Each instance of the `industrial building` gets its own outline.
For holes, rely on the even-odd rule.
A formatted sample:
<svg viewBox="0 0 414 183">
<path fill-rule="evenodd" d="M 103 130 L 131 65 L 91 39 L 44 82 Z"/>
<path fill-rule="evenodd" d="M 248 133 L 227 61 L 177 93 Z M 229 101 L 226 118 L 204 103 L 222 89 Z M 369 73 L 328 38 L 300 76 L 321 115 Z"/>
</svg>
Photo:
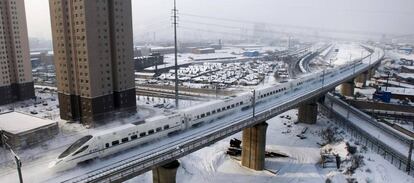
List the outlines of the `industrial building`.
<svg viewBox="0 0 414 183">
<path fill-rule="evenodd" d="M 164 56 L 160 54 L 156 53 L 154 54 L 152 54 L 149 56 L 135 57 L 134 60 L 134 65 L 135 71 L 142 71 L 146 68 L 154 66 L 156 67 L 159 65 L 163 64 Z"/>
<path fill-rule="evenodd" d="M 59 133 L 58 123 L 54 121 L 48 120 L 25 114 L 17 112 L 9 112 L 7 113 L 0 114 L 0 128 L 4 133 L 7 138 L 5 142 L 9 145 L 14 149 L 25 148 L 33 146 L 51 139 Z"/>
<path fill-rule="evenodd" d="M 29 49 L 27 27 L 24 1 L 8 0 L 2 0 L 0 3 L 0 13 L 1 17 L 0 22 L 0 97 L 1 95 L 0 105 L 11 103 L 15 101 L 29 99 L 35 96 L 34 87 L 31 70 L 31 66 L 29 54 Z"/>
<path fill-rule="evenodd" d="M 133 51 L 132 18 L 131 1 L 119 1 L 115 0 L 99 1 L 80 0 L 76 1 L 68 0 L 49 0 L 50 6 L 53 40 L 58 92 L 61 118 L 67 120 L 80 120 L 83 124 L 106 118 L 107 113 L 116 110 L 136 110 L 134 74 Z"/>
<path fill-rule="evenodd" d="M 195 48 L 197 49 L 193 49 L 193 53 L 196 54 L 206 54 L 215 53 L 215 49 L 213 48 Z"/>
</svg>

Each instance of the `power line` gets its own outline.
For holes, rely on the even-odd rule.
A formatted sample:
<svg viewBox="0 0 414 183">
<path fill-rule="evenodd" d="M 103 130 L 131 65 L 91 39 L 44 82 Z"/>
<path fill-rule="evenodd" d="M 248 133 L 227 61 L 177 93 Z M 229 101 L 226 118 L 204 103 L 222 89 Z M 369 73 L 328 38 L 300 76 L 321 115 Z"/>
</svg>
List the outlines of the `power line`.
<svg viewBox="0 0 414 183">
<path fill-rule="evenodd" d="M 309 30 L 318 31 L 328 32 L 337 33 L 342 33 L 360 35 L 368 35 L 372 36 L 373 35 L 381 36 L 385 33 L 377 32 L 364 31 L 352 30 L 341 30 L 324 28 L 307 26 L 303 26 L 284 24 L 280 24 L 265 22 L 250 21 L 246 20 L 235 19 L 225 18 L 215 17 L 185 13 L 181 13 L 181 15 L 192 17 L 195 17 L 205 19 L 209 19 L 222 21 L 233 22 L 245 23 L 254 24 L 264 24 L 276 27 L 285 28 L 290 28 L 309 31 Z M 391 35 L 394 36 L 396 35 Z"/>
<path fill-rule="evenodd" d="M 243 34 L 231 32 L 221 31 L 214 30 L 210 30 L 198 28 L 184 26 L 180 26 L 180 28 L 184 29 L 197 31 L 204 32 L 221 34 L 225 35 L 236 36 L 242 36 L 250 38 L 257 38 L 257 36 L 255 35 Z M 325 36 L 308 34 L 298 33 L 294 33 L 297 35 L 301 35 L 299 36 L 318 38 L 322 39 L 335 40 L 341 40 L 345 41 L 356 40 L 358 39 L 350 39 L 340 38 L 329 36 Z M 272 36 L 265 35 L 261 37 L 264 38 L 269 39 L 273 39 L 276 37 Z M 358 41 L 360 41 L 359 39 Z"/>
</svg>

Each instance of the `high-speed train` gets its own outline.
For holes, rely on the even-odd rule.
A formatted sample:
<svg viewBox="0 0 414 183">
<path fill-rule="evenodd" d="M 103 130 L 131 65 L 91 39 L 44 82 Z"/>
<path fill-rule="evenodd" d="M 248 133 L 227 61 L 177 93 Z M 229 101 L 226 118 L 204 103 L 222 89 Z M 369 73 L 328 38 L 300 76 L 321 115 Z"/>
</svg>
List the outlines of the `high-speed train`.
<svg viewBox="0 0 414 183">
<path fill-rule="evenodd" d="M 110 129 L 91 135 L 86 135 L 75 142 L 57 157 L 55 161 L 50 163 L 49 167 L 62 168 L 66 168 L 75 166 L 79 163 L 97 158 L 101 158 L 157 139 L 191 128 L 195 128 L 203 123 L 210 123 L 231 113 L 234 113 L 251 108 L 253 101 L 253 94 L 249 92 L 219 100 L 212 101 L 186 109 L 178 110 L 172 114 L 157 116 L 137 122 Z M 259 103 L 272 98 L 276 98 L 287 93 L 298 90 L 307 85 L 318 84 L 325 78 L 333 77 L 362 64 L 362 60 L 358 60 L 341 66 L 316 73 L 309 74 L 304 77 L 290 81 L 291 82 L 281 83 L 256 89 L 255 102 Z"/>
</svg>

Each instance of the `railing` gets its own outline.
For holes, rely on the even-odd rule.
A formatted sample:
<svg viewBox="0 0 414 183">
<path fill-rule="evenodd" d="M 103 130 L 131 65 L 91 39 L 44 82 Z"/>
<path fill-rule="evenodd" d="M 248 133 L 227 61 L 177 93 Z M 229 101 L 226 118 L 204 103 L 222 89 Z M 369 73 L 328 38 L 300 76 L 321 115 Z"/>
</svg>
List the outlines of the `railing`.
<svg viewBox="0 0 414 183">
<path fill-rule="evenodd" d="M 301 103 L 311 100 L 313 98 L 323 95 L 339 84 L 349 80 L 360 74 L 371 67 L 371 64 L 369 66 L 355 70 L 353 74 L 343 78 L 333 81 L 329 84 L 302 94 L 297 98 L 293 97 L 287 100 L 272 106 L 268 109 L 257 112 L 255 116 L 250 115 L 240 116 L 232 122 L 225 126 L 221 126 L 219 129 L 206 132 L 183 142 L 177 146 L 171 147 L 167 147 L 161 151 L 149 155 L 143 158 L 132 157 L 119 162 L 119 166 L 115 163 L 118 166 L 104 167 L 84 174 L 84 175 L 64 181 L 68 183 L 87 182 L 121 182 L 127 180 L 166 163 L 167 163 L 191 153 L 241 131 L 245 128 L 250 127 L 270 119 L 282 113 L 295 107 Z M 382 58 L 380 58 L 375 62 L 379 62 Z"/>
<path fill-rule="evenodd" d="M 384 132 L 392 136 L 405 144 L 409 145 L 411 142 L 412 138 L 409 137 L 404 134 L 398 132 L 383 125 L 377 121 L 367 114 L 357 109 L 351 105 L 350 105 L 345 102 L 334 97 L 332 94 L 328 93 L 329 94 L 325 95 L 329 100 L 345 108 L 349 109 L 350 112 L 357 115 L 362 119 L 367 122 L 373 125 Z"/>
<path fill-rule="evenodd" d="M 414 161 L 411 160 L 411 163 L 409 163 L 409 155 L 410 151 L 407 152 L 407 155 L 402 154 L 390 146 L 383 142 L 379 139 L 373 136 L 358 126 L 349 121 L 346 116 L 344 116 L 337 112 L 329 109 L 329 107 L 324 104 L 319 105 L 320 112 L 324 113 L 326 116 L 330 116 L 336 124 L 337 124 L 347 131 L 356 141 L 380 155 L 389 162 L 400 170 L 404 171 L 409 173 L 409 175 L 414 176 Z M 411 140 L 410 143 L 414 143 Z"/>
</svg>

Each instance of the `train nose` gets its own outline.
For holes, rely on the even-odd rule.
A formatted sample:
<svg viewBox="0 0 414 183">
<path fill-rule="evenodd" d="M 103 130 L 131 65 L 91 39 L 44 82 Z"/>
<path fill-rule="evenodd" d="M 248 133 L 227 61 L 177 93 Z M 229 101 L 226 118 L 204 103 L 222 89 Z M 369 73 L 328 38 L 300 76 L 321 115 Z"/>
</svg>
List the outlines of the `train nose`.
<svg viewBox="0 0 414 183">
<path fill-rule="evenodd" d="M 48 164 L 48 168 L 55 168 L 59 166 L 62 161 L 63 160 L 55 160 L 53 161 Z"/>
<path fill-rule="evenodd" d="M 53 168 L 57 165 L 57 161 L 53 161 L 48 164 L 48 168 Z"/>
</svg>

